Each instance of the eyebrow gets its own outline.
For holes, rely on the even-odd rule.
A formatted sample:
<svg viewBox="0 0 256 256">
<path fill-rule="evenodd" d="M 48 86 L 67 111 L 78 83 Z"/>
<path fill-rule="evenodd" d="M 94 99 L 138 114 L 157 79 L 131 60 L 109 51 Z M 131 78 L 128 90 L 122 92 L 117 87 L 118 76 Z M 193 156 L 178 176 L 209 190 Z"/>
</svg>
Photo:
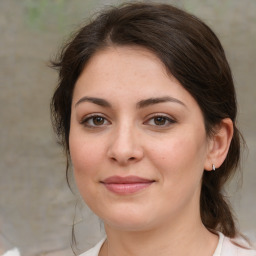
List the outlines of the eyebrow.
<svg viewBox="0 0 256 256">
<path fill-rule="evenodd" d="M 99 98 L 91 97 L 84 96 L 86 97 L 82 97 L 80 100 L 79 99 L 75 105 L 75 107 L 81 103 L 84 102 L 90 102 L 103 107 L 107 107 L 110 108 L 111 106 L 111 104 L 107 101 L 103 99 Z"/>
<path fill-rule="evenodd" d="M 164 96 L 166 97 L 161 97 L 151 98 L 139 101 L 136 105 L 137 108 L 143 108 L 153 105 L 161 103 L 170 102 L 177 103 L 186 107 L 187 107 L 183 102 L 175 98 L 168 96 Z M 111 108 L 111 104 L 106 100 L 101 98 L 91 97 L 85 96 L 78 100 L 76 104 L 75 103 L 75 107 L 81 103 L 86 102 L 90 102 L 103 107 Z"/>
<path fill-rule="evenodd" d="M 147 107 L 151 105 L 162 103 L 169 102 L 177 103 L 183 105 L 185 107 L 187 107 L 183 102 L 175 98 L 167 96 L 163 97 L 151 98 L 143 100 L 140 101 L 136 104 L 137 108 L 142 108 Z"/>
</svg>

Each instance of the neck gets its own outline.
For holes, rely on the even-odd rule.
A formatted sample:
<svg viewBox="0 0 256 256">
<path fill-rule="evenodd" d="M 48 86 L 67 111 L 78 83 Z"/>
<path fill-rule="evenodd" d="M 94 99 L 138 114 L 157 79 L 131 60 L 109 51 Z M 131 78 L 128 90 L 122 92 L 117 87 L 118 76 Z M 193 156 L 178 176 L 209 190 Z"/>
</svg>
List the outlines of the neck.
<svg viewBox="0 0 256 256">
<path fill-rule="evenodd" d="M 143 255 L 152 256 L 158 255 L 159 256 L 185 256 L 189 255 L 206 256 L 212 256 L 218 244 L 218 237 L 206 229 L 201 220 L 199 201 L 199 196 L 200 192 L 194 196 L 194 201 L 192 200 L 188 203 L 180 210 L 176 212 L 173 212 L 173 215 L 162 216 L 152 221 L 150 226 L 146 222 L 147 229 L 141 226 L 138 230 L 138 225 L 134 225 L 137 227 L 137 231 L 126 230 L 109 225 L 105 222 L 105 227 L 107 238 L 99 255 L 102 256 L 139 256 Z"/>
<path fill-rule="evenodd" d="M 183 256 L 188 255 L 209 256 L 213 255 L 218 242 L 218 237 L 207 230 L 199 219 L 199 222 L 195 222 L 190 225 L 186 225 L 172 224 L 171 227 L 166 224 L 159 228 L 145 231 L 125 231 L 112 229 L 107 225 L 105 225 L 107 236 L 107 240 L 101 250 L 100 256 L 135 256 L 140 255 L 155 256 L 157 251 L 157 256 L 164 256 L 168 255 Z"/>
</svg>

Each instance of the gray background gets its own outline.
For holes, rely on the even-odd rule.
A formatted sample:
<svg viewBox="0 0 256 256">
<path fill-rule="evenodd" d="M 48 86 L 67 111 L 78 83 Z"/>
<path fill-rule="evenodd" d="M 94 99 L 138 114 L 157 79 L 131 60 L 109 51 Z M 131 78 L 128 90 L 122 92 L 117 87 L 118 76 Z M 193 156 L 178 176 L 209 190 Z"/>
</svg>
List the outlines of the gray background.
<svg viewBox="0 0 256 256">
<path fill-rule="evenodd" d="M 49 102 L 57 80 L 57 75 L 54 71 L 47 67 L 47 63 L 70 33 L 84 19 L 107 4 L 117 4 L 123 1 L 77 0 L 0 0 L 0 134 L 0 252 L 16 246 L 22 251 L 22 255 L 72 255 L 70 247 L 72 225 L 76 209 L 76 216 L 75 220 L 79 243 L 79 248 L 83 250 L 89 247 L 99 239 L 102 228 L 97 218 L 79 203 L 76 207 L 77 197 L 70 192 L 65 181 L 65 159 L 61 149 L 56 143 L 51 127 L 49 113 Z M 220 38 L 225 49 L 232 68 L 238 95 L 239 107 L 239 125 L 245 137 L 249 150 L 244 155 L 243 168 L 243 187 L 241 188 L 241 176 L 237 177 L 230 186 L 228 190 L 239 220 L 241 230 L 255 242 L 256 238 L 256 206 L 255 202 L 256 192 L 256 174 L 255 169 L 256 143 L 256 109 L 255 104 L 256 88 L 255 84 L 256 62 L 256 0 L 181 0 L 179 1 L 161 1 L 175 4 L 197 15 L 210 25 Z"/>
</svg>

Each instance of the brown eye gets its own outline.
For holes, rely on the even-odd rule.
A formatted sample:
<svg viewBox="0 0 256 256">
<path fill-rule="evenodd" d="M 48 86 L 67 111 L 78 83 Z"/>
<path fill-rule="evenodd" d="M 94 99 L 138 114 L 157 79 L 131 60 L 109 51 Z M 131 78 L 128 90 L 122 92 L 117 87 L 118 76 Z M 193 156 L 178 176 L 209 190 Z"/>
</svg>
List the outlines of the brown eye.
<svg viewBox="0 0 256 256">
<path fill-rule="evenodd" d="M 155 117 L 154 120 L 155 125 L 157 125 L 162 126 L 166 124 L 167 120 L 167 118 L 160 116 L 159 117 Z"/>
<path fill-rule="evenodd" d="M 153 127 L 166 128 L 167 128 L 173 124 L 177 122 L 176 121 L 170 117 L 169 116 L 158 114 L 160 115 L 156 115 L 149 119 L 145 122 L 143 123 L 145 124 Z"/>
<path fill-rule="evenodd" d="M 110 123 L 105 117 L 98 115 L 92 115 L 85 118 L 85 119 L 81 121 L 81 124 L 87 127 L 92 128 L 102 127 L 110 124 Z"/>
<path fill-rule="evenodd" d="M 104 118 L 100 116 L 95 116 L 97 117 L 93 117 L 92 120 L 94 125 L 96 126 L 103 125 L 105 120 Z"/>
</svg>

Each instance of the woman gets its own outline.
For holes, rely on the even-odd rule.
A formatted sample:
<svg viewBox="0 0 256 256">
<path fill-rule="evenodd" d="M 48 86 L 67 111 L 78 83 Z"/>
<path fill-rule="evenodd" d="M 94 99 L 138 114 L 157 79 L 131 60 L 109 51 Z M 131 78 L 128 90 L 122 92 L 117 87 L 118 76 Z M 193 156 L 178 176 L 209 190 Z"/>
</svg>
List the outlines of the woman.
<svg viewBox="0 0 256 256">
<path fill-rule="evenodd" d="M 256 252 L 231 240 L 239 235 L 228 203 L 222 194 L 223 186 L 234 172 L 239 162 L 240 150 L 240 135 L 236 125 L 236 97 L 230 69 L 220 42 L 210 28 L 197 18 L 172 6 L 163 4 L 132 3 L 104 11 L 89 24 L 81 28 L 75 36 L 63 49 L 58 60 L 52 65 L 59 69 L 59 83 L 52 100 L 52 113 L 54 126 L 71 161 L 77 186 L 85 202 L 103 221 L 107 237 L 82 256 L 129 255 L 207 255 L 256 255 Z"/>
</svg>

